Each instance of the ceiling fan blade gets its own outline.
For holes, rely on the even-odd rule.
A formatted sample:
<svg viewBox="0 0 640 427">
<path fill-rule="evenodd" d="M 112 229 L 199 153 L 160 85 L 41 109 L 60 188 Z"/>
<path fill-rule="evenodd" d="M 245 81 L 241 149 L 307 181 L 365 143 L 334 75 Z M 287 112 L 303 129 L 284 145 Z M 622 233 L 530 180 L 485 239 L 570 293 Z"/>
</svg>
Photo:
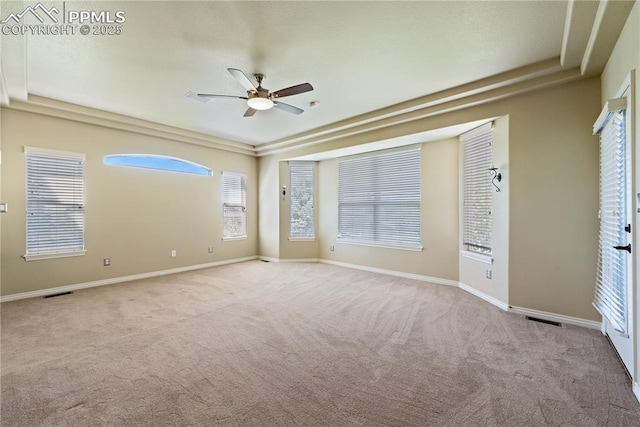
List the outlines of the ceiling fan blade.
<svg viewBox="0 0 640 427">
<path fill-rule="evenodd" d="M 272 97 L 278 98 L 295 95 L 307 92 L 314 90 L 313 89 L 312 85 L 308 83 L 301 84 L 286 88 L 273 92 L 272 93 Z"/>
<path fill-rule="evenodd" d="M 297 107 L 287 104 L 279 102 L 274 102 L 274 106 L 284 111 L 298 115 L 304 112 L 305 111 Z"/>
<path fill-rule="evenodd" d="M 256 112 L 257 110 L 250 107 L 245 111 L 243 117 L 249 117 L 253 116 Z"/>
<path fill-rule="evenodd" d="M 228 68 L 229 73 L 244 87 L 249 91 L 254 92 L 255 92 L 256 88 L 256 86 L 249 79 L 241 70 L 232 68 Z"/>
<path fill-rule="evenodd" d="M 248 99 L 247 97 L 235 96 L 229 95 L 209 94 L 202 94 L 198 93 L 197 96 L 202 97 L 207 97 L 212 98 L 216 97 L 233 98 L 246 100 Z"/>
</svg>

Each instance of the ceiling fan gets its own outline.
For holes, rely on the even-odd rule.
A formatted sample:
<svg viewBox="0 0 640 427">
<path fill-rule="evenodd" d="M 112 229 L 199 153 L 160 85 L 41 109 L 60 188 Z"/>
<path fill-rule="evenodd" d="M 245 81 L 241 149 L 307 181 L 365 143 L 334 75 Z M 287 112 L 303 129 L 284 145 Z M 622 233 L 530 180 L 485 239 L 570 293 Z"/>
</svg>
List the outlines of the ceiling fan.
<svg viewBox="0 0 640 427">
<path fill-rule="evenodd" d="M 248 117 L 252 116 L 259 110 L 267 110 L 275 107 L 284 111 L 298 115 L 305 111 L 297 107 L 277 101 L 276 99 L 308 92 L 313 90 L 312 84 L 304 83 L 282 89 L 272 92 L 260 86 L 266 77 L 262 74 L 254 74 L 255 79 L 259 85 L 255 86 L 251 81 L 240 69 L 228 68 L 229 73 L 238 80 L 239 83 L 247 89 L 247 97 L 241 96 L 197 93 L 197 97 L 214 98 L 222 97 L 242 99 L 247 101 L 248 107 L 243 116 Z"/>
</svg>

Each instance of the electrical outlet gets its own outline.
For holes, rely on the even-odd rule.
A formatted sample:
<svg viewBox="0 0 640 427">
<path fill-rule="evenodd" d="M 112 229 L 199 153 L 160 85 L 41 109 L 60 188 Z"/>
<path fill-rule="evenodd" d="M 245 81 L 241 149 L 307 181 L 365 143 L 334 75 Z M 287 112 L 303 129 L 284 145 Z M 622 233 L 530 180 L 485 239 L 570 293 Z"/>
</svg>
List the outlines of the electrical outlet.
<svg viewBox="0 0 640 427">
<path fill-rule="evenodd" d="M 103 261 L 103 265 L 105 266 L 109 266 L 111 265 L 110 260 L 110 258 L 104 258 Z"/>
<path fill-rule="evenodd" d="M 177 256 L 177 252 L 176 250 L 172 250 L 171 253 L 171 257 L 175 257 Z"/>
<path fill-rule="evenodd" d="M 334 251 L 335 249 L 334 245 L 330 245 L 330 251 Z"/>
<path fill-rule="evenodd" d="M 213 253 L 214 251 L 214 250 L 213 246 L 209 246 L 208 249 L 208 253 Z"/>
<path fill-rule="evenodd" d="M 492 271 L 491 269 L 487 269 L 486 272 L 486 278 L 488 279 L 492 279 Z"/>
</svg>

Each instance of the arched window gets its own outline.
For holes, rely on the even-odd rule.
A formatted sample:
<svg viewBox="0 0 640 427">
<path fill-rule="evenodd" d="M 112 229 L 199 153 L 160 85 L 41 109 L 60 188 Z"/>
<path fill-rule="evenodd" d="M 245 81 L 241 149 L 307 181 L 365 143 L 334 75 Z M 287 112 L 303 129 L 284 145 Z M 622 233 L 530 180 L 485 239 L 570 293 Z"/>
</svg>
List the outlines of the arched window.
<svg viewBox="0 0 640 427">
<path fill-rule="evenodd" d="M 114 155 L 108 155 L 104 156 L 104 163 L 108 165 L 113 165 L 152 169 L 193 174 L 212 176 L 212 170 L 202 165 L 182 159 L 167 156 L 151 154 L 118 154 Z"/>
</svg>

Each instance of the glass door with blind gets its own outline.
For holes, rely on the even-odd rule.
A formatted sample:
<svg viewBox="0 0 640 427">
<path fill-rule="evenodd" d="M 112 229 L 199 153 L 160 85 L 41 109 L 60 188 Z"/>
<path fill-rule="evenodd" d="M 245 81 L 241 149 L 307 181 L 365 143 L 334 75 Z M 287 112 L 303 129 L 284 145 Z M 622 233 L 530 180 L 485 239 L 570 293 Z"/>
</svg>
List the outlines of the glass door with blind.
<svg viewBox="0 0 640 427">
<path fill-rule="evenodd" d="M 600 134 L 600 184 L 599 213 L 600 223 L 597 279 L 594 305 L 603 316 L 603 331 L 610 339 L 629 373 L 634 377 L 633 364 L 633 324 L 632 319 L 633 295 L 632 248 L 632 228 L 631 147 L 630 134 L 627 128 L 627 97 L 622 97 L 608 101 L 593 130 Z"/>
</svg>

